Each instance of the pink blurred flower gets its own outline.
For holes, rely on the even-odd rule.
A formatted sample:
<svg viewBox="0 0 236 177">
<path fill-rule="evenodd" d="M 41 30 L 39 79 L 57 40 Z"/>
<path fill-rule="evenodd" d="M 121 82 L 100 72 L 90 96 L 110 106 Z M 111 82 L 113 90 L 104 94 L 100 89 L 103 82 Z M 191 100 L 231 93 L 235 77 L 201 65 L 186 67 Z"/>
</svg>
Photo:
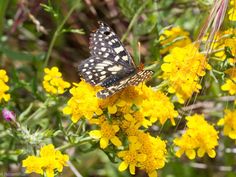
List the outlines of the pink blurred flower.
<svg viewBox="0 0 236 177">
<path fill-rule="evenodd" d="M 16 117 L 13 111 L 7 110 L 9 109 L 4 108 L 2 111 L 3 118 L 7 121 L 15 121 L 16 119 Z"/>
</svg>

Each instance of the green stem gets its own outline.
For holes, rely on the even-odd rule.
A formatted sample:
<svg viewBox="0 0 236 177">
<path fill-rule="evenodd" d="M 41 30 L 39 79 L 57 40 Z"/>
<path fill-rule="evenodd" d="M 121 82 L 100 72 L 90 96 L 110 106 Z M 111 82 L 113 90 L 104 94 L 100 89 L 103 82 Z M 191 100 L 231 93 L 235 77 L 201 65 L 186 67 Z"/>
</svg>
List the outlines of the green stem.
<svg viewBox="0 0 236 177">
<path fill-rule="evenodd" d="M 73 6 L 72 7 L 69 11 L 68 13 L 62 21 L 55 32 L 49 46 L 47 54 L 45 59 L 44 66 L 45 68 L 48 64 L 48 63 L 50 56 L 52 52 L 52 49 L 55 43 L 57 38 L 60 34 L 63 27 L 67 20 L 75 9 L 78 7 L 80 1 L 77 2 L 79 3 L 77 3 Z"/>
<path fill-rule="evenodd" d="M 18 121 L 23 121 L 25 119 L 32 109 L 33 105 L 33 103 L 29 103 L 31 104 L 27 107 L 29 108 L 25 108 L 27 109 L 25 110 L 20 114 L 18 118 L 20 120 Z"/>
<path fill-rule="evenodd" d="M 216 83 L 218 83 L 218 81 L 213 71 L 208 72 L 210 73 L 210 74 L 213 78 Z"/>
<path fill-rule="evenodd" d="M 79 126 L 76 132 L 77 135 L 80 135 L 82 131 L 83 127 L 85 123 L 85 120 L 83 118 L 82 121 L 81 121 Z"/>
<path fill-rule="evenodd" d="M 144 68 L 146 70 L 151 70 L 155 69 L 158 65 L 160 63 L 156 62 L 155 63 L 151 65 Z"/>
<path fill-rule="evenodd" d="M 78 143 L 74 144 L 70 143 L 65 144 L 57 148 L 57 150 L 58 150 L 62 151 L 72 147 L 78 146 L 91 141 L 94 141 L 96 139 L 89 137 L 88 137 L 81 139 Z"/>
<path fill-rule="evenodd" d="M 44 177 L 47 177 L 46 172 L 44 170 L 43 175 L 40 176 Z"/>
<path fill-rule="evenodd" d="M 139 16 L 145 8 L 146 6 L 149 2 L 149 0 L 148 0 L 144 2 L 142 6 L 140 6 L 140 7 L 137 11 L 136 13 L 133 17 L 129 25 L 127 30 L 123 36 L 122 35 L 121 42 L 125 42 L 124 41 L 128 35 L 130 31 L 134 25 L 137 20 Z"/>
<path fill-rule="evenodd" d="M 212 72 L 216 73 L 220 75 L 225 75 L 225 73 L 214 69 L 212 69 Z"/>
<path fill-rule="evenodd" d="M 30 115 L 26 121 L 27 122 L 33 118 L 36 119 L 42 117 L 47 111 L 47 105 L 49 101 L 49 99 L 47 99 L 43 104 L 42 106 L 37 109 L 34 113 Z"/>
<path fill-rule="evenodd" d="M 66 131 L 66 136 L 68 134 L 71 129 L 74 125 L 73 121 L 68 127 Z"/>
<path fill-rule="evenodd" d="M 155 87 L 155 90 L 159 91 L 160 90 L 169 84 L 169 82 L 165 80 L 166 81 L 161 82 L 158 86 Z"/>
<path fill-rule="evenodd" d="M 67 161 L 69 162 L 67 163 L 69 167 L 73 173 L 76 177 L 82 177 L 82 176 L 76 168 L 72 163 L 71 161 Z"/>
<path fill-rule="evenodd" d="M 71 143 L 66 143 L 68 144 L 65 144 L 57 148 L 57 150 L 58 150 L 62 151 L 72 147 L 75 145 Z"/>
<path fill-rule="evenodd" d="M 0 37 L 1 37 L 3 32 L 4 26 L 5 13 L 7 6 L 9 2 L 9 0 L 2 0 L 4 1 L 0 1 Z"/>
</svg>

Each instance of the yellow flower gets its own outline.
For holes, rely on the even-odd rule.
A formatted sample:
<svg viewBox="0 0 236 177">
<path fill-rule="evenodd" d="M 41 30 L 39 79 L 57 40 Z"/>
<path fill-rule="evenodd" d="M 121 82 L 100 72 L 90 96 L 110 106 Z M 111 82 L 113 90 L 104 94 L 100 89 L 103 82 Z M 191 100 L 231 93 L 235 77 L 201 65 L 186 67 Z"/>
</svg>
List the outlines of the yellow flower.
<svg viewBox="0 0 236 177">
<path fill-rule="evenodd" d="M 234 21 L 236 21 L 236 14 L 235 9 L 236 11 L 236 5 L 235 0 L 231 0 L 230 3 L 231 7 L 230 7 L 228 12 L 229 18 L 229 20 Z"/>
<path fill-rule="evenodd" d="M 124 133 L 128 136 L 136 136 L 139 130 L 138 130 L 141 125 L 143 125 L 145 120 L 143 114 L 138 111 L 132 114 L 125 114 L 122 120 L 120 122 L 119 120 L 119 125 Z M 151 124 L 152 123 L 148 124 L 151 125 Z"/>
<path fill-rule="evenodd" d="M 74 84 L 74 88 L 73 86 L 70 90 L 70 94 L 71 92 L 72 96 L 68 102 L 67 101 L 67 106 L 63 109 L 63 113 L 71 116 L 72 121 L 75 123 L 83 116 L 88 119 L 90 119 L 94 116 L 95 112 L 97 115 L 100 115 L 104 112 L 100 109 L 99 104 L 99 100 L 96 96 L 96 92 L 97 92 L 95 87 L 93 87 L 89 84 L 84 81 L 82 81 L 78 84 Z"/>
<path fill-rule="evenodd" d="M 44 171 L 46 173 L 47 177 L 54 177 L 54 171 L 57 170 L 58 172 L 62 172 L 63 168 L 63 166 L 67 166 L 67 164 L 66 164 L 69 158 L 68 156 L 61 153 L 60 151 L 56 150 L 52 144 L 48 144 L 50 145 L 43 146 L 40 150 L 40 156 L 29 156 L 24 160 L 23 161 L 23 167 L 27 168 L 26 169 L 26 173 L 30 173 L 34 172 L 42 175 Z"/>
<path fill-rule="evenodd" d="M 235 46 L 236 41 L 235 34 L 236 34 L 236 30 L 232 28 L 227 29 L 229 30 L 221 31 L 217 32 L 212 42 L 212 49 L 214 49 L 214 53 L 213 53 L 215 57 L 217 57 L 218 60 L 223 61 L 228 57 L 231 57 L 229 56 L 226 57 L 225 47 L 226 49 L 226 47 L 230 49 L 232 56 L 235 56 L 236 54 L 236 44 Z M 234 58 L 228 58 L 229 63 L 233 64 L 234 62 Z M 206 38 L 205 41 L 206 41 L 208 36 L 204 37 Z"/>
<path fill-rule="evenodd" d="M 186 46 L 186 45 L 191 43 L 191 39 L 189 38 L 189 34 L 188 32 L 183 30 L 182 28 L 178 27 L 172 27 L 171 29 L 167 29 L 163 31 L 163 32 L 160 36 L 160 43 L 163 48 L 160 52 L 162 54 L 164 54 L 171 51 L 174 47 L 182 47 Z"/>
<path fill-rule="evenodd" d="M 119 130 L 120 129 L 118 125 L 114 125 L 108 122 L 109 121 L 103 121 L 100 126 L 100 130 L 93 130 L 89 133 L 91 137 L 98 139 L 100 139 L 100 146 L 103 150 L 104 149 L 109 145 L 109 141 L 113 144 L 118 147 L 122 145 L 122 143 L 118 137 L 116 135 Z"/>
<path fill-rule="evenodd" d="M 146 89 L 146 93 L 148 89 L 149 91 L 149 96 L 139 105 L 140 107 L 140 111 L 143 115 L 144 117 L 148 117 L 149 120 L 152 124 L 159 120 L 162 125 L 166 122 L 167 119 L 170 119 L 173 126 L 174 125 L 175 125 L 174 117 L 176 117 L 178 116 L 178 112 L 174 110 L 174 106 L 170 101 L 168 97 L 163 93 L 159 91 L 155 91 L 151 88 L 149 88 L 145 86 L 144 85 L 142 89 Z M 143 125 L 146 127 L 147 127 L 147 125 Z"/>
<path fill-rule="evenodd" d="M 161 124 L 165 123 L 167 119 L 170 119 L 173 125 L 175 125 L 174 117 L 177 117 L 178 115 L 177 111 L 174 110 L 174 105 L 170 102 L 169 98 L 162 93 L 154 91 L 152 88 L 148 87 L 144 84 L 141 84 L 135 87 L 129 87 L 120 93 L 120 98 L 117 98 L 115 102 L 114 100 L 110 103 L 108 103 L 108 112 L 113 115 L 119 115 L 119 117 L 123 114 L 124 121 L 121 120 L 122 123 L 129 124 L 128 119 L 124 116 L 129 115 L 135 118 L 130 128 L 136 126 L 134 127 L 139 127 L 142 125 L 145 127 L 151 126 L 154 123 L 159 120 Z"/>
<path fill-rule="evenodd" d="M 0 70 L 0 103 L 2 100 L 6 101 L 6 102 L 10 100 L 10 94 L 9 94 L 5 92 L 9 91 L 10 88 L 9 87 L 6 83 L 7 83 L 9 78 L 8 77 L 5 70 L 1 69 Z"/>
<path fill-rule="evenodd" d="M 121 151 L 118 153 L 118 157 L 119 157 L 123 160 L 119 166 L 119 171 L 123 171 L 127 169 L 129 166 L 129 170 L 132 175 L 136 174 L 135 173 L 135 167 L 138 167 L 139 162 L 143 162 L 146 158 L 146 155 L 139 152 L 140 147 L 141 149 L 141 144 L 138 142 L 136 137 L 130 137 L 129 140 L 130 140 L 129 149 L 127 150 Z"/>
<path fill-rule="evenodd" d="M 225 73 L 227 73 L 230 77 L 230 79 L 226 79 L 226 83 L 221 86 L 221 89 L 224 91 L 228 91 L 230 95 L 235 95 L 236 93 L 236 67 L 232 67 L 234 68 L 231 68 L 225 71 Z"/>
<path fill-rule="evenodd" d="M 225 110 L 225 114 L 223 118 L 218 122 L 218 125 L 224 125 L 224 135 L 228 136 L 232 139 L 236 140 L 236 111 L 235 109 L 233 110 Z"/>
<path fill-rule="evenodd" d="M 167 151 L 165 142 L 163 141 L 158 137 L 155 138 L 144 132 L 139 130 L 134 136 L 129 136 L 129 146 L 128 150 L 126 150 L 118 152 L 118 157 L 119 157 L 123 160 L 119 167 L 119 171 L 123 171 L 129 167 L 129 170 L 131 174 L 135 174 L 135 167 L 139 167 L 141 169 L 146 171 L 150 177 L 154 177 L 158 175 L 157 174 L 156 170 L 164 167 L 165 163 L 165 158 Z"/>
<path fill-rule="evenodd" d="M 23 167 L 27 168 L 26 169 L 26 173 L 32 173 L 34 172 L 42 175 L 43 174 L 43 170 L 42 168 L 44 163 L 41 158 L 34 156 L 29 156 L 24 160 L 23 161 Z"/>
<path fill-rule="evenodd" d="M 44 69 L 45 74 L 43 82 L 43 86 L 46 91 L 51 94 L 62 94 L 66 91 L 64 90 L 70 87 L 70 83 L 67 82 L 62 79 L 62 75 L 59 71 L 57 67 L 52 67 L 51 69 L 47 68 Z"/>
<path fill-rule="evenodd" d="M 221 86 L 221 89 L 224 91 L 228 91 L 230 95 L 235 95 L 236 93 L 236 82 L 230 79 L 227 79 L 225 84 Z"/>
<path fill-rule="evenodd" d="M 164 72 L 162 76 L 161 77 L 169 83 L 169 87 L 168 92 L 171 93 L 175 93 L 180 103 L 184 103 L 187 99 L 191 97 L 194 92 L 198 92 L 201 88 L 201 85 L 197 82 L 199 82 L 199 77 L 200 77 L 205 75 L 205 69 L 210 69 L 210 65 L 208 65 L 207 60 L 204 56 L 204 55 L 198 52 L 198 48 L 192 44 L 190 44 L 182 48 L 175 47 L 168 55 L 164 57 L 164 64 L 162 64 L 161 68 Z"/>
<path fill-rule="evenodd" d="M 232 80 L 236 80 L 236 67 L 232 67 L 232 68 L 226 70 L 225 73 L 229 75 Z"/>
<path fill-rule="evenodd" d="M 236 54 L 236 43 L 235 45 L 236 39 L 234 35 L 233 37 L 225 39 L 224 43 L 227 48 L 228 46 L 230 50 L 232 55 L 235 56 Z M 232 32 L 233 34 L 233 31 Z"/>
<path fill-rule="evenodd" d="M 99 126 L 104 122 L 106 121 L 106 116 L 105 115 L 101 115 L 101 116 L 93 118 L 88 120 L 89 123 L 92 124 L 99 125 Z"/>
<path fill-rule="evenodd" d="M 66 166 L 66 163 L 68 160 L 69 159 L 67 155 L 63 155 L 60 151 L 56 150 L 55 149 L 53 145 L 51 144 L 48 145 L 41 148 L 40 153 L 41 158 L 44 158 L 47 165 L 45 166 L 51 167 L 52 170 L 56 168 L 59 172 L 62 172 L 63 166 Z M 51 160 L 48 160 L 49 159 Z"/>
<path fill-rule="evenodd" d="M 216 49 L 215 50 L 214 54 L 219 60 L 224 61 L 226 56 L 225 54 L 224 47 L 225 49 L 224 41 L 226 37 L 224 32 L 220 31 L 218 31 L 215 35 L 212 41 L 211 40 L 211 45 L 212 49 Z M 208 41 L 209 43 L 209 34 L 205 34 L 207 35 L 202 38 L 203 42 L 205 42 L 205 44 L 206 46 Z"/>
<path fill-rule="evenodd" d="M 178 114 L 170 100 L 162 92 L 157 92 L 143 84 L 141 84 L 135 87 L 128 87 L 116 94 L 104 100 L 98 99 L 96 96 L 97 91 L 101 88 L 91 86 L 91 85 L 83 81 L 78 84 L 74 84 L 75 86 L 69 92 L 73 95 L 62 112 L 72 115 L 73 122 L 77 122 L 83 116 L 88 119 L 88 123 L 97 125 L 97 129 L 90 131 L 89 135 L 94 138 L 99 139 L 101 148 L 104 149 L 112 144 L 119 150 L 122 145 L 125 150 L 121 151 L 117 154 L 123 161 L 119 166 L 119 170 L 122 171 L 129 167 L 130 173 L 135 175 L 135 168 L 138 167 L 144 169 L 151 176 L 157 176 L 156 170 L 163 167 L 165 163 L 166 146 L 164 141 L 160 140 L 160 138 L 154 138 L 139 129 L 143 126 L 147 127 L 150 126 L 158 120 L 163 124 L 168 119 L 170 119 L 174 125 L 174 119 Z M 127 137 L 129 144 L 127 147 Z M 149 156 L 149 160 L 145 158 Z"/>
<path fill-rule="evenodd" d="M 109 98 L 105 100 L 105 103 L 102 99 L 100 102 L 100 107 L 107 108 L 108 108 L 108 112 L 111 114 L 115 114 L 120 112 L 124 114 L 128 114 L 134 112 L 134 111 L 132 108 L 133 105 L 139 105 L 146 96 L 139 91 L 142 87 L 145 84 L 140 84 L 140 85 L 136 87 L 132 86 L 126 88 L 120 92 Z"/>
<path fill-rule="evenodd" d="M 156 170 L 163 168 L 165 164 L 166 158 L 167 149 L 166 151 L 166 145 L 165 141 L 161 140 L 160 137 L 153 137 L 150 135 L 146 133 L 140 131 L 137 137 L 138 137 L 138 141 L 142 144 L 141 145 L 140 151 L 146 155 L 146 157 L 145 161 L 141 162 L 140 165 L 140 169 L 142 169 L 146 171 L 148 173 L 149 177 L 153 177 L 157 176 L 157 174 Z"/>
<path fill-rule="evenodd" d="M 195 114 L 195 115 L 186 117 L 187 123 L 187 127 L 188 127 L 182 137 L 174 139 L 174 144 L 179 147 L 179 149 L 176 153 L 176 157 L 180 157 L 184 152 L 189 159 L 194 159 L 196 156 L 196 150 L 197 152 L 197 156 L 199 157 L 203 157 L 205 153 L 207 153 L 209 157 L 213 158 L 217 155 L 214 149 L 218 144 L 217 139 L 218 141 L 218 133 L 214 128 L 213 126 L 208 124 L 204 119 L 204 116 Z"/>
</svg>

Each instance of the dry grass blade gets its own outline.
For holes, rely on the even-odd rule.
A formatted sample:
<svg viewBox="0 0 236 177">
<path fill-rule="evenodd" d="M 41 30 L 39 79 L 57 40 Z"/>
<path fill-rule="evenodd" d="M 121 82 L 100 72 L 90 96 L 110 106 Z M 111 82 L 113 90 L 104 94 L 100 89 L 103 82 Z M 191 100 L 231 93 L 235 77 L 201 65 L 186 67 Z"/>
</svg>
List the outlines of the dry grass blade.
<svg viewBox="0 0 236 177">
<path fill-rule="evenodd" d="M 206 35 L 209 30 L 209 33 L 206 45 L 205 46 L 205 50 L 206 48 L 207 52 L 210 52 L 214 38 L 215 35 L 219 30 L 223 22 L 226 12 L 229 2 L 229 0 L 215 0 L 214 6 L 213 6 L 208 18 L 207 19 L 201 30 L 197 40 L 199 42 L 201 42 L 203 37 L 206 36 Z"/>
</svg>

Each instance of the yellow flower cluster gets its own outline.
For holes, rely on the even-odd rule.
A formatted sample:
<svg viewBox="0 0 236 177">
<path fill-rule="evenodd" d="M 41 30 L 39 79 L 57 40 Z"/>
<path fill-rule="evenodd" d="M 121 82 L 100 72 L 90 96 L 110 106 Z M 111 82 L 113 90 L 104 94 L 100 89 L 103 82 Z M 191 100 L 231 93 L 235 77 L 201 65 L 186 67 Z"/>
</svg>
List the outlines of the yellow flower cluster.
<svg viewBox="0 0 236 177">
<path fill-rule="evenodd" d="M 66 91 L 64 90 L 70 87 L 70 83 L 67 82 L 62 79 L 62 75 L 59 71 L 57 67 L 52 67 L 51 69 L 47 68 L 44 69 L 45 74 L 43 82 L 43 86 L 46 91 L 51 94 L 62 94 Z"/>
<path fill-rule="evenodd" d="M 121 172 L 129 166 L 130 171 L 133 175 L 135 173 L 134 168 L 138 167 L 145 170 L 150 176 L 156 176 L 156 170 L 162 168 L 165 163 L 166 146 L 164 141 L 162 141 L 159 137 L 155 138 L 143 131 L 143 129 L 153 125 L 153 124 L 158 122 L 163 125 L 169 118 L 174 126 L 175 124 L 174 118 L 178 116 L 178 112 L 174 110 L 174 106 L 166 95 L 159 91 L 155 91 L 151 88 L 143 84 L 135 87 L 128 87 L 113 96 L 103 100 L 97 98 L 96 93 L 100 88 L 93 87 L 82 80 L 79 84 L 75 84 L 73 88 L 69 92 L 73 95 L 64 109 L 64 113 L 72 116 L 72 121 L 77 122 L 82 117 L 86 117 L 90 124 L 95 124 L 98 128 L 89 132 L 90 136 L 100 140 L 100 147 L 105 150 L 109 146 L 115 146 L 119 152 L 116 154 L 124 161 L 120 167 Z M 126 160 L 130 158 L 135 158 L 133 160 L 138 162 L 134 164 L 132 160 Z M 125 151 L 120 151 L 122 147 Z M 130 140 L 130 138 L 136 140 Z M 129 146 L 127 143 L 128 140 Z"/>
<path fill-rule="evenodd" d="M 197 156 L 199 157 L 203 157 L 205 153 L 207 153 L 209 157 L 213 158 L 217 155 L 214 149 L 218 144 L 218 133 L 214 128 L 213 126 L 208 124 L 205 120 L 203 115 L 202 115 L 195 114 L 195 115 L 186 117 L 187 123 L 187 127 L 188 127 L 182 137 L 176 138 L 174 140 L 174 144 L 179 147 L 179 149 L 176 153 L 177 158 L 178 157 L 182 156 L 184 152 L 189 159 L 194 159 L 196 156 L 196 150 L 197 152 Z"/>
<path fill-rule="evenodd" d="M 78 84 L 74 84 L 74 88 L 73 86 L 70 90 L 70 92 L 72 95 L 71 99 L 68 101 L 67 106 L 63 109 L 63 113 L 67 115 L 71 115 L 71 118 L 74 123 L 75 123 L 83 116 L 88 119 L 91 119 L 94 115 L 95 112 L 97 115 L 101 115 L 103 112 L 99 107 L 99 101 L 97 97 L 96 96 L 96 89 L 89 84 L 83 81 L 82 81 Z"/>
<path fill-rule="evenodd" d="M 9 89 L 9 86 L 5 83 L 8 82 L 9 79 L 7 75 L 5 70 L 1 69 L 0 72 L 0 102 L 3 100 L 7 102 L 7 100 L 8 102 L 10 98 L 10 94 L 6 93 Z"/>
<path fill-rule="evenodd" d="M 40 150 L 40 156 L 29 156 L 24 160 L 23 161 L 23 167 L 27 168 L 26 169 L 26 173 L 37 173 L 43 175 L 45 172 L 47 177 L 54 177 L 54 173 L 56 169 L 58 172 L 62 172 L 63 168 L 63 166 L 66 166 L 66 164 L 69 158 L 68 156 L 61 153 L 60 151 L 56 150 L 52 144 L 48 144 L 50 145 L 43 146 Z"/>
<path fill-rule="evenodd" d="M 230 3 L 231 7 L 230 7 L 228 12 L 229 18 L 229 20 L 234 21 L 236 21 L 236 4 L 235 0 L 230 0 Z"/>
<path fill-rule="evenodd" d="M 231 68 L 227 70 L 226 70 L 225 74 L 226 73 L 231 77 L 228 79 L 226 79 L 226 83 L 221 86 L 221 89 L 224 91 L 228 91 L 230 95 L 235 95 L 236 93 L 236 67 L 232 67 L 234 68 Z"/>
<path fill-rule="evenodd" d="M 149 177 L 154 177 L 158 176 L 156 170 L 164 167 L 165 163 L 165 156 L 167 152 L 166 147 L 166 143 L 158 137 L 155 138 L 146 133 L 142 131 L 137 131 L 133 136 L 129 136 L 128 141 L 129 139 L 129 145 L 127 149 L 119 152 L 118 155 L 123 161 L 120 163 L 119 167 L 119 171 L 123 171 L 127 169 L 129 166 L 129 169 L 130 173 L 134 175 L 135 173 L 135 168 L 138 167 L 143 170 L 144 170 L 148 173 Z"/>
<path fill-rule="evenodd" d="M 163 48 L 160 52 L 162 54 L 164 54 L 171 51 L 174 47 L 183 47 L 191 43 L 191 39 L 189 37 L 189 33 L 181 28 L 177 26 L 169 29 L 165 29 L 160 36 L 159 41 L 160 39 L 160 43 Z"/>
<path fill-rule="evenodd" d="M 172 125 L 175 125 L 174 117 L 176 117 L 178 116 L 178 112 L 174 110 L 174 106 L 170 101 L 168 97 L 161 92 L 159 91 L 155 92 L 151 92 L 149 96 L 144 100 L 143 101 L 140 105 L 141 108 L 140 111 L 143 115 L 144 117 L 148 117 L 150 122 L 153 124 L 154 123 L 158 120 L 159 120 L 162 125 L 169 119 L 171 120 Z M 149 108 L 152 107 L 152 109 Z M 144 126 L 146 127 L 145 124 Z M 164 105 L 166 106 L 163 106 Z"/>
<path fill-rule="evenodd" d="M 226 53 L 225 51 L 226 47 L 231 50 L 230 51 L 232 56 L 228 55 L 229 58 L 228 59 L 229 63 L 235 63 L 234 58 L 231 58 L 231 57 L 236 55 L 236 44 L 235 46 L 236 40 L 235 36 L 236 32 L 235 29 L 230 28 L 230 29 L 223 31 L 219 31 L 215 36 L 212 42 L 212 49 L 214 49 L 214 55 L 218 60 L 223 61 L 228 57 L 226 57 Z M 207 37 L 204 39 L 207 40 Z"/>
<path fill-rule="evenodd" d="M 105 100 L 97 99 L 96 94 L 100 88 L 93 87 L 89 84 L 83 81 L 78 84 L 74 84 L 74 87 L 69 91 L 72 95 L 71 99 L 68 102 L 66 107 L 64 108 L 63 113 L 72 116 L 72 120 L 75 124 L 83 116 L 88 119 L 101 115 L 107 110 L 109 114 L 113 115 L 118 114 L 126 115 L 127 114 L 133 114 L 136 116 L 137 112 L 134 109 L 135 105 L 142 119 L 140 122 L 147 127 L 147 122 L 150 127 L 154 122 L 159 121 L 164 124 L 167 119 L 170 119 L 173 125 L 175 125 L 174 118 L 178 116 L 178 112 L 174 110 L 174 106 L 166 95 L 159 91 L 155 91 L 151 88 L 141 84 L 136 87 L 129 87 L 111 97 L 110 97 Z M 153 110 L 155 110 L 159 113 L 153 114 Z"/>
<path fill-rule="evenodd" d="M 100 139 L 100 147 L 104 149 L 109 145 L 109 141 L 117 147 L 121 147 L 123 145 L 124 150 L 118 152 L 117 156 L 123 160 L 119 166 L 119 171 L 125 171 L 129 166 L 129 170 L 131 174 L 135 174 L 135 168 L 137 167 L 141 169 L 146 171 L 150 177 L 154 177 L 157 176 L 156 170 L 164 167 L 165 161 L 165 156 L 167 152 L 166 147 L 165 141 L 163 141 L 158 137 L 155 138 L 148 134 L 138 129 L 140 127 L 139 120 L 137 120 L 130 114 L 126 114 L 123 119 L 121 117 L 117 117 L 118 120 L 114 120 L 110 121 L 106 120 L 105 116 L 101 116 L 97 119 L 91 119 L 90 122 L 96 124 L 100 126 L 100 130 L 94 130 L 90 131 L 90 136 L 95 138 Z M 121 135 L 128 137 L 129 145 L 124 145 L 119 137 L 119 130 Z"/>
<path fill-rule="evenodd" d="M 120 129 L 118 125 L 112 124 L 108 121 L 104 119 L 102 122 L 102 119 L 100 125 L 99 123 L 100 129 L 101 130 L 94 130 L 89 133 L 91 137 L 98 139 L 100 139 L 100 146 L 103 150 L 105 148 L 109 145 L 109 141 L 113 144 L 118 147 L 122 145 L 122 143 L 118 137 L 116 135 L 119 130 Z M 103 117 L 102 117 L 100 118 L 105 118 Z"/>
<path fill-rule="evenodd" d="M 199 82 L 199 77 L 204 76 L 205 74 L 205 69 L 209 69 L 211 68 L 209 64 L 208 65 L 207 60 L 203 54 L 199 53 L 198 49 L 195 45 L 191 44 L 181 48 L 177 47 L 171 50 L 170 54 L 169 54 L 164 57 L 164 64 L 162 64 L 161 69 L 163 70 L 163 74 L 161 77 L 168 82 L 169 86 L 168 92 L 171 93 L 175 93 L 180 103 L 184 103 L 187 99 L 191 97 L 194 92 L 198 93 L 201 88 L 201 85 L 197 82 Z"/>
<path fill-rule="evenodd" d="M 218 125 L 222 126 L 223 124 L 224 126 L 224 135 L 229 136 L 231 139 L 236 140 L 236 111 L 235 109 L 233 110 L 225 110 L 225 114 L 223 118 L 219 120 Z"/>
</svg>

